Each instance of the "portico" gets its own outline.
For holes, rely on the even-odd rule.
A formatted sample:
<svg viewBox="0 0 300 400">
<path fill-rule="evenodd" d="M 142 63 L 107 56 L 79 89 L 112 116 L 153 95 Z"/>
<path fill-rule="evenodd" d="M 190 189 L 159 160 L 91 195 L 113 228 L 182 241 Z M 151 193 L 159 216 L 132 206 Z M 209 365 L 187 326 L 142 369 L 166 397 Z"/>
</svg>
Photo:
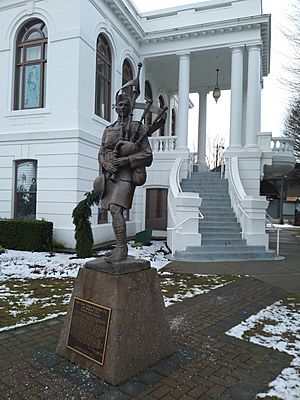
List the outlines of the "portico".
<svg viewBox="0 0 300 400">
<path fill-rule="evenodd" d="M 168 97 L 178 94 L 178 109 L 176 125 L 177 149 L 182 150 L 187 147 L 189 93 L 199 93 L 198 148 L 198 161 L 205 164 L 206 147 L 207 113 L 207 94 L 214 89 L 216 78 L 216 68 L 220 70 L 220 80 L 219 85 L 221 90 L 231 90 L 230 125 L 230 134 L 228 154 L 244 149 L 248 151 L 258 151 L 257 137 L 260 131 L 261 82 L 263 75 L 269 74 L 269 54 L 270 26 L 269 15 L 259 15 L 221 21 L 220 20 L 204 24 L 191 25 L 196 8 L 191 6 L 185 13 L 185 18 L 180 20 L 185 22 L 186 26 L 182 26 L 182 35 L 166 35 L 166 31 L 157 29 L 154 33 L 148 32 L 142 46 L 146 67 L 146 76 L 149 69 L 160 87 L 160 91 L 165 91 Z M 168 17 L 170 9 L 165 12 L 161 11 L 156 19 L 172 24 Z M 153 25 L 153 21 L 144 17 L 145 26 Z M 232 8 L 232 17 L 237 4 L 233 1 Z M 203 21 L 206 13 L 206 9 L 203 13 Z M 156 29 L 160 25 L 156 21 Z"/>
</svg>

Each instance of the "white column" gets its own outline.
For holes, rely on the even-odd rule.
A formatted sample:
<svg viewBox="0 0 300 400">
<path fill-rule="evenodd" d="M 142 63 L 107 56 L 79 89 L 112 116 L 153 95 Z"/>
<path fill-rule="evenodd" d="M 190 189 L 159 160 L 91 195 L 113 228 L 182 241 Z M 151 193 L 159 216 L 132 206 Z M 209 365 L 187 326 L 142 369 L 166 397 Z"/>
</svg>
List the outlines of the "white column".
<svg viewBox="0 0 300 400">
<path fill-rule="evenodd" d="M 243 104 L 242 121 L 242 146 L 246 145 L 245 144 L 246 125 L 246 121 L 247 101 L 247 87 L 245 84 L 243 87 Z"/>
<path fill-rule="evenodd" d="M 259 91 L 259 96 L 258 113 L 258 134 L 262 133 L 261 132 L 261 95 L 263 87 L 263 81 L 261 76 L 260 81 Z"/>
<path fill-rule="evenodd" d="M 206 130 L 207 108 L 207 93 L 199 93 L 199 107 L 198 128 L 198 162 L 203 163 L 201 164 L 206 164 Z"/>
<path fill-rule="evenodd" d="M 260 96 L 261 96 L 260 74 L 261 66 L 261 49 L 260 45 L 252 45 L 248 47 L 248 75 L 247 98 L 246 128 L 246 147 L 251 148 L 257 148 L 257 138 L 259 122 L 260 114 L 260 110 L 259 110 L 261 102 Z"/>
<path fill-rule="evenodd" d="M 229 148 L 240 148 L 242 143 L 242 129 L 243 107 L 243 59 L 244 47 L 236 47 L 231 49 L 232 52 L 231 57 L 231 98 L 230 121 L 230 141 Z"/>
<path fill-rule="evenodd" d="M 189 99 L 190 77 L 190 53 L 186 53 L 182 54 L 179 54 L 179 73 L 178 96 L 178 113 L 176 129 L 177 141 L 177 149 L 182 150 L 187 149 L 188 127 Z"/>
</svg>

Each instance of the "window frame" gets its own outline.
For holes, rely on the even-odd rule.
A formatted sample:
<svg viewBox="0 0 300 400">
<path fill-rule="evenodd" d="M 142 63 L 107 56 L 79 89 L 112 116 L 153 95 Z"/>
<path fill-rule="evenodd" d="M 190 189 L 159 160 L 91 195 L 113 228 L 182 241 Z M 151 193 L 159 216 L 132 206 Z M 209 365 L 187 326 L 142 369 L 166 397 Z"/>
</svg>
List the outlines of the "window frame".
<svg viewBox="0 0 300 400">
<path fill-rule="evenodd" d="M 129 59 L 127 58 L 125 58 L 123 62 L 122 69 L 122 86 L 131 81 L 132 79 L 133 81 L 133 75 L 134 73 L 132 65 Z"/>
<path fill-rule="evenodd" d="M 165 106 L 165 100 L 163 96 L 161 95 L 160 94 L 158 98 L 159 106 L 162 110 Z M 165 124 L 163 124 L 163 125 L 159 130 L 159 136 L 165 136 Z"/>
<path fill-rule="evenodd" d="M 95 98 L 94 111 L 95 115 L 108 121 L 112 120 L 111 119 L 111 101 L 112 79 L 112 52 L 110 44 L 105 34 L 101 33 L 97 36 L 96 53 L 96 68 L 95 75 L 96 73 L 95 84 Z M 101 82 L 104 86 L 104 112 L 101 116 L 101 108 L 99 103 L 98 105 L 97 89 Z M 106 75 L 101 73 L 98 69 L 98 61 L 99 59 L 105 62 L 105 64 L 108 68 L 109 73 Z M 105 51 L 103 52 L 99 51 L 101 47 Z M 104 46 L 100 45 L 99 46 L 100 40 Z"/>
<path fill-rule="evenodd" d="M 14 160 L 15 165 L 14 192 L 14 198 L 13 215 L 14 219 L 36 219 L 37 194 L 37 187 L 35 191 L 26 190 L 22 191 L 18 191 L 17 189 L 18 179 L 18 167 L 20 164 L 27 163 L 33 163 L 35 166 L 35 179 L 37 183 L 37 176 L 38 160 L 34 159 L 21 159 L 17 160 Z M 34 218 L 28 218 L 28 216 L 18 216 L 18 193 L 35 194 L 35 205 L 34 210 L 35 208 Z"/>
<path fill-rule="evenodd" d="M 48 30 L 45 22 L 37 18 L 31 20 L 27 20 L 20 28 L 15 43 L 16 48 L 15 49 L 14 82 L 13 105 L 13 110 L 29 110 L 41 108 L 44 108 L 46 103 L 46 71 L 45 71 L 47 62 L 48 42 Z M 37 106 L 29 107 L 25 107 L 25 88 L 26 68 L 29 66 L 39 66 L 40 70 L 39 75 L 40 82 L 39 83 L 39 103 Z M 33 47 L 40 47 L 40 58 L 35 58 L 37 59 L 27 61 L 27 50 Z M 40 36 L 38 39 L 34 39 L 28 40 L 28 38 L 33 32 L 38 32 Z M 19 62 L 19 55 L 20 51 L 22 55 Z M 38 23 L 41 28 L 35 28 Z M 45 27 L 46 32 L 43 32 Z M 21 76 L 21 83 L 20 80 L 20 74 Z"/>
<path fill-rule="evenodd" d="M 153 92 L 149 80 L 146 80 L 145 83 L 145 98 L 146 102 L 148 100 L 153 101 Z M 150 127 L 152 123 L 153 117 L 151 112 L 148 112 L 146 115 L 145 120 L 145 122 L 144 120 L 146 126 Z"/>
<path fill-rule="evenodd" d="M 173 107 L 171 111 L 171 136 L 176 136 L 176 117 L 177 117 L 175 108 Z"/>
</svg>

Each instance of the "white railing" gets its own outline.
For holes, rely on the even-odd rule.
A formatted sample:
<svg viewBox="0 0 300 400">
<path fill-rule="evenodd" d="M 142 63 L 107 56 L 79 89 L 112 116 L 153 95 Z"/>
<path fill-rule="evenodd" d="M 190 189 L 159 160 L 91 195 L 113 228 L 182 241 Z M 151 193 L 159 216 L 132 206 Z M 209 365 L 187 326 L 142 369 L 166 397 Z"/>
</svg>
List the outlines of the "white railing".
<svg viewBox="0 0 300 400">
<path fill-rule="evenodd" d="M 292 156 L 294 153 L 294 139 L 285 137 L 276 137 L 271 139 L 271 147 L 272 151 L 276 153 L 285 154 L 290 153 Z"/>
<path fill-rule="evenodd" d="M 276 236 L 276 255 L 279 256 L 280 256 L 280 233 L 281 229 L 280 228 L 275 226 L 271 220 L 272 217 L 267 213 L 266 214 L 266 226 L 268 230 L 268 224 L 270 225 L 272 230 L 275 231 L 275 230 L 277 231 Z"/>
<path fill-rule="evenodd" d="M 153 152 L 165 152 L 174 151 L 176 148 L 177 137 L 175 136 L 154 136 L 148 138 Z"/>
<path fill-rule="evenodd" d="M 179 223 L 174 227 L 170 228 L 167 228 L 168 231 L 171 231 L 171 241 L 172 245 L 171 250 L 172 256 L 173 256 L 175 252 L 174 238 L 174 234 L 176 231 L 180 231 L 183 230 L 178 228 L 181 227 L 187 222 L 193 219 L 201 220 L 205 218 L 204 217 L 200 210 L 198 216 L 194 216 L 186 218 L 186 219 Z"/>
<path fill-rule="evenodd" d="M 229 183 L 229 192 L 233 208 L 237 217 L 238 222 L 240 223 L 242 228 L 242 232 L 244 231 L 242 218 L 243 214 L 246 218 L 249 218 L 248 214 L 245 211 L 241 205 L 242 200 L 247 196 L 242 185 L 239 174 L 238 167 L 238 157 L 233 157 L 229 159 L 228 177 Z"/>
<path fill-rule="evenodd" d="M 174 255 L 175 249 L 181 250 L 185 250 L 187 245 L 201 245 L 201 235 L 199 232 L 199 209 L 201 202 L 201 200 L 198 193 L 182 192 L 180 185 L 180 179 L 189 177 L 189 170 L 190 160 L 182 157 L 178 157 L 173 164 L 170 174 L 168 197 L 168 221 L 167 238 L 168 244 Z"/>
<path fill-rule="evenodd" d="M 248 245 L 264 245 L 267 250 L 268 247 L 269 239 L 267 234 L 265 225 L 267 201 L 262 197 L 258 195 L 246 195 L 239 173 L 238 157 L 236 156 L 229 159 L 228 166 L 229 193 L 236 217 L 241 226 L 242 236 L 246 241 Z"/>
</svg>

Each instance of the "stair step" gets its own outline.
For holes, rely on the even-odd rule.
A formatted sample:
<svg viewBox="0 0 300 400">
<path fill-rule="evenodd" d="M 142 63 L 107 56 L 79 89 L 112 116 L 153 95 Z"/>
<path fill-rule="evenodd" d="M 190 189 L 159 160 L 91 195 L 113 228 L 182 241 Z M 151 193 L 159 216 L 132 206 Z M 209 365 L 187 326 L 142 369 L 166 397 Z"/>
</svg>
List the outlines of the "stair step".
<svg viewBox="0 0 300 400">
<path fill-rule="evenodd" d="M 229 241 L 237 239 L 241 239 L 241 233 L 229 233 L 231 234 L 220 232 L 222 233 L 204 233 L 204 235 L 205 235 L 203 239 L 208 240 L 206 239 L 225 240 Z"/>
<path fill-rule="evenodd" d="M 193 191 L 198 193 L 202 196 L 200 197 L 209 196 L 217 196 L 219 195 L 224 196 L 228 196 L 228 188 L 223 188 L 225 189 L 219 188 L 213 190 L 209 188 L 201 188 L 194 186 L 181 185 L 182 192 L 183 191 Z"/>
<path fill-rule="evenodd" d="M 216 245 L 221 246 L 240 246 L 246 245 L 246 240 L 241 238 L 242 237 L 234 238 L 217 238 L 215 237 L 211 238 L 207 238 L 207 234 L 206 236 L 202 235 L 202 239 L 201 241 L 203 246 L 207 246 L 207 247 Z"/>
<path fill-rule="evenodd" d="M 247 246 L 245 243 L 244 245 L 232 246 L 228 245 L 220 246 L 213 245 L 209 246 L 205 245 L 199 246 L 187 246 L 186 251 L 188 253 L 214 254 L 221 254 L 225 252 L 228 253 L 233 253 L 233 254 L 237 253 L 241 254 L 242 253 L 256 253 L 265 252 L 265 250 L 264 246 Z"/>
<path fill-rule="evenodd" d="M 200 189 L 207 190 L 216 190 L 221 189 L 223 190 L 228 188 L 228 184 L 226 183 L 221 183 L 217 181 L 212 184 L 208 182 L 204 182 L 185 180 L 187 181 L 183 180 L 181 182 L 181 186 L 187 187 L 191 187 L 192 186 Z"/>
<path fill-rule="evenodd" d="M 200 210 L 203 215 L 210 215 L 214 213 L 218 213 L 219 215 L 223 213 L 224 214 L 234 215 L 233 209 L 228 206 L 227 207 L 225 206 L 219 205 L 218 207 L 210 206 L 206 205 L 205 207 L 200 207 Z"/>
<path fill-rule="evenodd" d="M 205 211 L 208 217 L 209 216 L 213 216 L 218 215 L 216 216 L 221 216 L 221 214 L 224 214 L 225 217 L 230 216 L 235 216 L 234 212 L 232 208 L 224 208 L 224 210 L 220 208 L 214 209 L 216 210 L 209 208 L 204 208 L 200 207 L 200 211 L 203 213 Z"/>
<path fill-rule="evenodd" d="M 241 228 L 238 225 L 234 227 L 217 227 L 219 228 L 213 227 L 202 227 L 200 224 L 199 231 L 199 232 L 203 234 L 203 235 L 212 234 L 219 236 L 219 232 L 229 235 L 234 234 L 238 234 L 241 232 Z"/>
<path fill-rule="evenodd" d="M 200 221 L 200 227 L 206 228 L 210 227 L 216 229 L 230 228 L 234 228 L 239 227 L 237 228 L 241 229 L 239 224 L 235 221 L 222 221 L 222 222 L 218 220 L 212 221 L 211 220 L 209 221 L 204 219 Z"/>
<path fill-rule="evenodd" d="M 212 206 L 219 206 L 223 205 L 224 207 L 226 206 L 230 208 L 231 208 L 231 203 L 229 199 L 228 198 L 224 199 L 207 199 L 203 198 L 201 205 L 201 207 Z"/>
<path fill-rule="evenodd" d="M 220 254 L 206 253 L 201 253 L 175 252 L 174 260 L 180 261 L 199 262 L 211 262 L 234 261 L 242 261 L 265 260 L 273 260 L 275 257 L 275 252 L 271 251 L 263 251 L 265 252 L 253 253 L 249 252 L 241 253 L 224 253 Z"/>
<path fill-rule="evenodd" d="M 213 215 L 203 211 L 202 209 L 201 212 L 203 215 L 204 219 L 199 222 L 211 222 L 213 223 L 218 222 L 223 223 L 230 222 L 234 222 L 238 223 L 234 214 L 232 211 L 227 213 L 217 213 Z"/>
</svg>

